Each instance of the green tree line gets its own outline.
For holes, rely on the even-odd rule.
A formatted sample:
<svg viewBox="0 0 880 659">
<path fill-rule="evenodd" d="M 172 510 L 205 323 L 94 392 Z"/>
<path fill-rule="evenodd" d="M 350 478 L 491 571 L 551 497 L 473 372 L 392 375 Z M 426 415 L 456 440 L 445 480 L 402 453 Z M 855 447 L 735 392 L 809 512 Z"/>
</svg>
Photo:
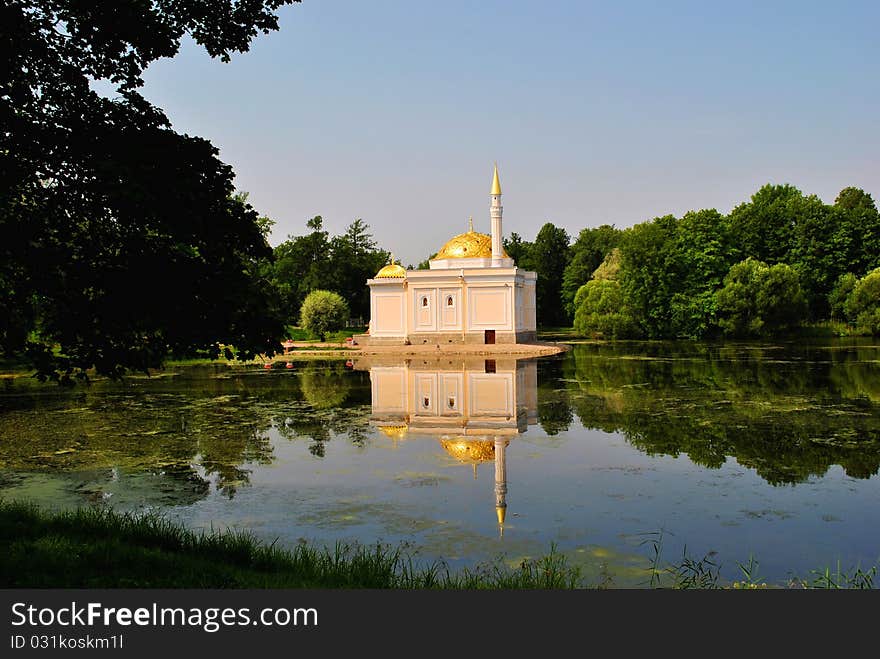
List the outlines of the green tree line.
<svg viewBox="0 0 880 659">
<path fill-rule="evenodd" d="M 767 185 L 726 215 L 714 209 L 691 211 L 679 218 L 667 214 L 622 230 L 610 225 L 583 229 L 572 243 L 565 230 L 545 222 L 532 243 L 513 233 L 503 242 L 519 267 L 538 272 L 537 298 L 538 320 L 540 326 L 573 325 L 581 335 L 623 338 L 710 338 L 719 336 L 766 337 L 793 331 L 804 323 L 831 320 L 845 322 L 856 332 L 880 334 L 880 216 L 872 196 L 860 189 L 848 186 L 831 205 L 790 185 Z"/>
<path fill-rule="evenodd" d="M 390 253 L 379 247 L 369 230 L 369 226 L 361 219 L 354 220 L 341 235 L 331 236 L 324 227 L 322 216 L 315 216 L 307 222 L 308 233 L 298 236 L 290 236 L 274 249 L 274 259 L 268 267 L 267 277 L 271 282 L 278 297 L 283 315 L 292 323 L 300 321 L 303 304 L 310 292 L 318 290 L 328 291 L 338 294 L 347 305 L 351 316 L 362 318 L 365 325 L 369 317 L 369 291 L 365 281 L 374 276 L 390 260 Z M 327 329 L 334 329 L 338 323 Z"/>
</svg>

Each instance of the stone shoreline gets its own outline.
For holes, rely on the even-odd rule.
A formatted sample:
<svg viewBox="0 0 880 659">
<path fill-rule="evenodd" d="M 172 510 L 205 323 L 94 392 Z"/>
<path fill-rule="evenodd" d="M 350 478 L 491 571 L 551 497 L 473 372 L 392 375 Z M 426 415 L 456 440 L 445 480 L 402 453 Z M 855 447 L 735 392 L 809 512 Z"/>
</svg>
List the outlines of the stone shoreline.
<svg viewBox="0 0 880 659">
<path fill-rule="evenodd" d="M 362 346 L 351 347 L 343 343 L 335 344 L 321 344 L 322 348 L 313 348 L 315 343 L 295 342 L 293 346 L 297 349 L 286 355 L 278 354 L 273 357 L 272 361 L 283 361 L 302 355 L 333 355 L 343 357 L 366 356 L 420 356 L 441 355 L 507 357 L 533 357 L 559 354 L 570 349 L 567 344 L 544 342 L 513 344 L 431 344 L 384 346 Z"/>
</svg>

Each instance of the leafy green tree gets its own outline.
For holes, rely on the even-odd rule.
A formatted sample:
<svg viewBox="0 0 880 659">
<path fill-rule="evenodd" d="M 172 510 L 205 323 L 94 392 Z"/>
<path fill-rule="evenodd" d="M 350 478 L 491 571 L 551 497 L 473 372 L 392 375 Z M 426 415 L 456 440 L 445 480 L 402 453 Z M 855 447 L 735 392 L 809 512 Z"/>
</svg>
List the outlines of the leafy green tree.
<svg viewBox="0 0 880 659">
<path fill-rule="evenodd" d="M 626 306 L 621 286 L 617 279 L 620 269 L 620 249 L 614 248 L 596 269 L 591 279 L 578 290 L 574 303 L 575 310 L 574 327 L 577 333 L 586 336 L 598 336 L 610 338 L 629 338 L 637 336 L 638 330 L 631 313 Z"/>
<path fill-rule="evenodd" d="M 43 374 L 68 378 L 91 367 L 116 376 L 128 368 L 144 369 L 159 365 L 165 355 L 203 349 L 217 352 L 220 343 L 235 345 L 243 356 L 274 349 L 283 331 L 271 284 L 262 279 L 263 262 L 272 256 L 255 209 L 233 196 L 233 169 L 219 160 L 217 149 L 204 139 L 175 133 L 167 117 L 141 95 L 142 72 L 152 61 L 176 55 L 185 36 L 226 62 L 233 53 L 246 51 L 255 35 L 278 29 L 276 10 L 290 0 L 81 3 L 44 0 L 11 0 L 0 5 L 0 41 L 6 54 L 0 73 L 0 349 L 5 355 L 20 351 L 29 336 L 29 352 Z M 115 89 L 111 99 L 92 89 L 92 81 L 104 81 Z"/>
<path fill-rule="evenodd" d="M 346 229 L 345 234 L 333 238 L 330 242 L 331 264 L 323 287 L 337 292 L 349 303 L 353 315 L 366 319 L 370 312 L 369 290 L 366 284 L 366 280 L 373 277 L 381 267 L 388 263 L 390 255 L 387 251 L 379 249 L 366 223 L 357 218 Z"/>
<path fill-rule="evenodd" d="M 716 295 L 719 326 L 726 335 L 740 337 L 772 336 L 798 326 L 806 316 L 806 300 L 801 289 L 797 273 L 787 264 L 778 264 L 770 266 L 751 257 L 731 267 L 730 271 L 724 280 L 724 286 Z"/>
<path fill-rule="evenodd" d="M 523 240 L 521 236 L 516 232 L 512 232 L 509 237 L 503 239 L 503 246 L 508 255 L 512 258 L 516 265 L 521 268 L 527 270 L 534 270 L 534 265 L 532 259 L 532 243 Z"/>
<path fill-rule="evenodd" d="M 578 334 L 586 336 L 600 336 L 606 338 L 631 338 L 637 334 L 636 324 L 626 308 L 620 283 L 614 280 L 591 280 L 581 287 L 576 297 L 576 308 L 574 322 L 574 328 Z"/>
<path fill-rule="evenodd" d="M 794 232 L 799 216 L 799 207 L 803 198 L 801 191 L 789 184 L 779 185 L 767 184 L 755 193 L 748 202 L 739 205 L 731 211 L 730 218 L 732 232 L 736 236 L 744 257 L 752 257 L 768 264 L 787 262 L 794 242 Z"/>
<path fill-rule="evenodd" d="M 280 293 L 285 317 L 290 320 L 296 317 L 303 302 L 308 293 L 325 285 L 331 266 L 331 259 L 329 233 L 323 228 L 323 220 L 321 216 L 315 216 L 306 223 L 311 232 L 303 236 L 290 236 L 274 250 L 275 261 L 272 278 Z"/>
<path fill-rule="evenodd" d="M 844 188 L 833 206 L 825 205 L 816 195 L 805 195 L 791 185 L 765 185 L 749 201 L 731 211 L 730 220 L 733 232 L 741 246 L 743 256 L 751 256 L 769 264 L 788 263 L 798 272 L 812 319 L 820 319 L 829 316 L 829 295 L 840 276 L 847 272 L 863 274 L 880 264 L 880 220 L 872 197 L 858 188 Z"/>
<path fill-rule="evenodd" d="M 739 252 L 734 243 L 727 218 L 714 209 L 687 212 L 675 225 L 675 238 L 668 266 L 675 279 L 669 284 L 672 296 L 668 303 L 670 316 L 670 331 L 672 336 L 697 339 L 706 337 L 714 328 L 715 304 L 715 293 L 721 286 L 730 266 L 738 260 Z"/>
<path fill-rule="evenodd" d="M 621 250 L 618 248 L 613 248 L 606 256 L 592 274 L 591 280 L 618 280 L 620 275 L 621 265 Z"/>
<path fill-rule="evenodd" d="M 570 247 L 571 258 L 563 273 L 562 298 L 565 309 L 569 317 L 573 317 L 575 311 L 574 298 L 580 287 L 589 280 L 592 275 L 612 249 L 618 246 L 622 232 L 611 225 L 605 225 L 594 228 L 588 228 L 581 230 L 576 241 Z"/>
<path fill-rule="evenodd" d="M 848 318 L 861 331 L 875 335 L 880 335 L 880 268 L 874 270 L 857 282 L 846 301 L 845 310 Z"/>
<path fill-rule="evenodd" d="M 529 261 L 537 274 L 536 293 L 536 309 L 538 325 L 553 326 L 567 325 L 570 321 L 562 303 L 562 282 L 565 270 L 569 260 L 569 237 L 566 231 L 548 222 L 543 225 L 529 251 Z"/>
<path fill-rule="evenodd" d="M 256 221 L 260 232 L 267 241 L 276 222 L 268 216 L 259 216 Z M 233 199 L 243 205 L 247 205 L 250 194 L 246 191 L 239 191 L 233 194 Z"/>
<path fill-rule="evenodd" d="M 437 257 L 437 253 L 435 252 L 428 257 L 424 260 L 418 263 L 416 267 L 417 270 L 430 270 L 430 261 Z"/>
<path fill-rule="evenodd" d="M 839 258 L 845 265 L 844 271 L 850 271 L 859 275 L 863 275 L 880 266 L 880 214 L 871 195 L 858 188 L 848 187 L 842 190 L 835 201 L 834 209 L 840 213 L 832 249 L 839 254 Z"/>
<path fill-rule="evenodd" d="M 668 215 L 632 227 L 624 231 L 621 242 L 621 262 L 620 281 L 625 301 L 639 327 L 639 333 L 650 338 L 665 338 L 674 336 L 669 303 L 678 287 L 678 274 L 674 268 L 676 245 L 676 226 L 678 221 L 674 216 Z"/>
<path fill-rule="evenodd" d="M 845 273 L 839 277 L 829 296 L 829 307 L 832 320 L 846 319 L 846 303 L 850 295 L 857 285 L 859 279 L 854 273 Z"/>
<path fill-rule="evenodd" d="M 365 319 L 369 314 L 369 291 L 365 281 L 374 276 L 378 270 L 388 262 L 390 254 L 377 246 L 367 224 L 361 219 L 354 220 L 346 229 L 344 234 L 331 237 L 324 228 L 322 216 L 315 216 L 306 223 L 311 232 L 303 236 L 292 236 L 275 248 L 275 266 L 273 272 L 273 280 L 280 293 L 287 319 L 295 318 L 304 300 L 312 290 L 323 289 L 336 291 L 347 301 L 354 315 Z"/>
<path fill-rule="evenodd" d="M 342 329 L 349 317 L 349 308 L 345 300 L 337 293 L 330 291 L 317 289 L 311 292 L 306 296 L 300 311 L 300 325 L 324 341 L 328 332 Z"/>
<path fill-rule="evenodd" d="M 642 334 L 655 338 L 704 338 L 714 330 L 715 293 L 738 254 L 727 218 L 714 209 L 687 212 L 680 220 L 668 215 L 633 227 L 624 233 L 621 245 L 621 270 L 620 279 L 625 301 Z"/>
<path fill-rule="evenodd" d="M 845 214 L 825 204 L 811 194 L 800 201 L 797 222 L 794 227 L 792 249 L 787 261 L 797 270 L 809 306 L 810 316 L 814 319 L 827 317 L 829 313 L 828 304 L 828 297 L 836 281 L 851 266 L 847 261 L 847 249 L 837 246 L 836 242 L 843 239 L 843 233 Z M 852 236 L 846 236 L 846 240 L 851 240 Z"/>
</svg>

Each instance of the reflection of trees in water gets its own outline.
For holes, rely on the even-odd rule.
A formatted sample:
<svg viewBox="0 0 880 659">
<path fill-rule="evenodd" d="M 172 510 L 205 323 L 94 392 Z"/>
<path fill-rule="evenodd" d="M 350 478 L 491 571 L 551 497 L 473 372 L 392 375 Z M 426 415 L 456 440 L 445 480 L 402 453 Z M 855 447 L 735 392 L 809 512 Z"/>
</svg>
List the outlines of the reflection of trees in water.
<svg viewBox="0 0 880 659">
<path fill-rule="evenodd" d="M 538 370 L 538 386 L 537 411 L 539 423 L 546 434 L 552 436 L 568 430 L 573 418 L 572 410 L 568 398 L 568 390 L 559 382 L 563 377 L 563 366 L 564 362 L 560 359 L 553 359 L 540 363 Z"/>
<path fill-rule="evenodd" d="M 348 371 L 339 363 L 302 370 L 298 379 L 301 389 L 302 401 L 285 414 L 274 417 L 273 422 L 283 438 L 293 440 L 303 437 L 312 440 L 308 451 L 317 457 L 324 457 L 326 443 L 335 435 L 346 435 L 351 442 L 362 447 L 367 439 L 370 399 L 369 374 L 361 371 Z"/>
<path fill-rule="evenodd" d="M 249 485 L 253 464 L 266 465 L 271 464 L 274 458 L 270 440 L 267 432 L 269 425 L 254 419 L 252 424 L 244 423 L 245 427 L 227 431 L 216 429 L 199 441 L 200 458 L 199 462 L 208 477 L 215 477 L 217 488 L 230 498 L 234 496 L 238 488 Z"/>
<path fill-rule="evenodd" d="M 845 361 L 835 365 L 831 372 L 831 383 L 834 389 L 839 390 L 844 397 L 851 398 L 863 398 L 875 404 L 880 404 L 880 357 L 875 350 L 871 356 L 865 355 L 865 359 L 859 363 L 851 361 Z M 863 353 L 867 351 L 859 351 Z"/>
<path fill-rule="evenodd" d="M 370 408 L 367 403 L 355 406 L 318 411 L 305 407 L 290 415 L 279 416 L 273 422 L 281 436 L 289 440 L 304 438 L 311 440 L 309 451 L 317 457 L 323 457 L 325 453 L 325 445 L 336 435 L 345 435 L 350 442 L 358 446 L 365 446 L 369 433 L 369 424 Z"/>
<path fill-rule="evenodd" d="M 351 374 L 335 372 L 328 369 L 316 369 L 303 372 L 300 376 L 300 384 L 304 399 L 315 409 L 339 408 L 344 403 L 349 394 Z"/>
<path fill-rule="evenodd" d="M 868 478 L 880 470 L 880 414 L 875 404 L 880 384 L 877 349 L 833 350 L 820 347 L 795 350 L 783 347 L 685 345 L 656 344 L 581 345 L 549 365 L 538 392 L 540 417 L 542 409 L 551 410 L 550 420 L 565 417 L 564 407 L 568 404 L 586 427 L 622 432 L 633 445 L 648 454 L 687 455 L 697 464 L 718 469 L 730 455 L 772 484 L 796 483 L 826 472 L 831 465 L 840 464 L 850 477 Z"/>
<path fill-rule="evenodd" d="M 230 498 L 240 487 L 249 485 L 253 465 L 266 465 L 275 460 L 269 430 L 275 426 L 284 437 L 306 436 L 312 439 L 311 453 L 323 456 L 324 444 L 334 434 L 348 433 L 353 442 L 365 442 L 368 414 L 354 414 L 335 404 L 369 405 L 369 380 L 334 363 L 330 368 L 320 364 L 306 366 L 303 373 L 230 373 L 228 377 L 214 377 L 217 369 L 187 369 L 175 378 L 129 379 L 124 383 L 97 382 L 87 389 L 62 390 L 48 384 L 37 388 L 22 382 L 21 392 L 5 387 L 6 396 L 0 395 L 0 466 L 9 471 L 104 472 L 107 479 L 114 470 L 130 473 L 150 472 L 179 483 L 179 490 L 206 496 L 210 480 Z"/>
</svg>

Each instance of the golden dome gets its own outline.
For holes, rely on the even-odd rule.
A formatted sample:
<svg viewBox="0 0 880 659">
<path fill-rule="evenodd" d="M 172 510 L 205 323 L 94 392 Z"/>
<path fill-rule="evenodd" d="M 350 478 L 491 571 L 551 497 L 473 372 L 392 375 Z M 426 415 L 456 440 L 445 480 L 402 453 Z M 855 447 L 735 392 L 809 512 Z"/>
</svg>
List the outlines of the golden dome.
<svg viewBox="0 0 880 659">
<path fill-rule="evenodd" d="M 495 446 L 493 441 L 489 440 L 470 440 L 457 438 L 457 439 L 440 440 L 441 446 L 449 455 L 462 462 L 474 464 L 491 461 L 495 460 Z"/>
<path fill-rule="evenodd" d="M 467 258 L 492 258 L 492 240 L 490 235 L 476 232 L 472 229 L 467 232 L 454 237 L 443 246 L 433 259 Z M 503 255 L 506 259 L 508 255 L 502 248 Z"/>
<path fill-rule="evenodd" d="M 389 425 L 385 426 L 379 426 L 378 430 L 388 437 L 395 440 L 404 438 L 408 429 L 408 425 Z"/>
<path fill-rule="evenodd" d="M 400 264 L 389 264 L 380 269 L 374 278 L 406 278 L 406 271 Z"/>
</svg>

